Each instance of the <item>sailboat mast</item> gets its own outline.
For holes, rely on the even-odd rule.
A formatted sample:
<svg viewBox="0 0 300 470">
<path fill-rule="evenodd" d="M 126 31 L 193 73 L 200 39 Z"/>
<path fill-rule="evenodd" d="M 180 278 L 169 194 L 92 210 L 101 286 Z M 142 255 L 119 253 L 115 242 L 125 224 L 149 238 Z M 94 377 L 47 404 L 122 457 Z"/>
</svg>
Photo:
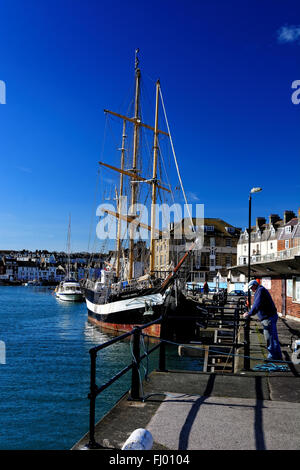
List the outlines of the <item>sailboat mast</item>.
<svg viewBox="0 0 300 470">
<path fill-rule="evenodd" d="M 140 106 L 140 78 L 141 74 L 139 68 L 137 68 L 138 63 L 137 56 L 136 56 L 135 71 L 135 102 L 134 125 L 133 148 L 133 160 L 132 167 L 131 171 L 135 174 L 137 173 L 137 158 L 138 152 L 140 120 L 139 114 Z M 128 278 L 129 280 L 133 278 L 134 247 L 134 227 L 132 224 L 130 227 L 129 264 L 129 271 Z M 135 206 L 137 199 L 137 185 L 133 183 L 134 179 L 132 177 L 131 188 L 131 215 L 135 215 Z M 136 54 L 137 54 L 138 50 L 137 49 Z"/>
<path fill-rule="evenodd" d="M 121 226 L 122 222 L 121 218 L 118 219 L 117 238 L 117 252 L 116 275 L 118 279 L 120 275 L 120 264 L 121 236 Z M 126 122 L 124 119 L 123 124 L 122 144 L 121 153 L 121 170 L 124 170 L 125 150 L 126 128 Z M 118 212 L 120 215 L 121 211 L 121 205 L 123 193 L 123 180 L 124 176 L 122 172 L 120 174 L 120 187 L 118 201 Z"/>
<path fill-rule="evenodd" d="M 68 232 L 67 245 L 68 261 L 67 274 L 67 278 L 70 278 L 70 247 L 71 229 L 71 214 L 69 214 L 69 221 Z"/>
<path fill-rule="evenodd" d="M 153 157 L 153 163 L 152 186 L 151 214 L 151 228 L 150 251 L 150 274 L 154 274 L 155 247 L 155 223 L 156 213 L 155 209 L 157 192 L 157 171 L 158 149 L 158 121 L 159 99 L 159 94 L 160 84 L 159 79 L 156 83 L 156 97 L 155 120 L 154 136 Z"/>
</svg>

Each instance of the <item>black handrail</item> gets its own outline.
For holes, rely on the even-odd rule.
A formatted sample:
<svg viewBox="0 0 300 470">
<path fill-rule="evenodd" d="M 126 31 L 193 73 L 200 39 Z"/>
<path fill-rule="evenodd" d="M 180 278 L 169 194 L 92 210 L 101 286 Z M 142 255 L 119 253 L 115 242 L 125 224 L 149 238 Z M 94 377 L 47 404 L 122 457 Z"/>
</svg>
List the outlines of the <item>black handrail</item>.
<svg viewBox="0 0 300 470">
<path fill-rule="evenodd" d="M 89 441 L 87 448 L 95 449 L 103 447 L 95 441 L 95 419 L 96 397 L 103 391 L 132 369 L 130 396 L 130 400 L 141 400 L 140 391 L 140 383 L 139 366 L 141 361 L 146 357 L 159 348 L 159 362 L 158 371 L 166 371 L 166 343 L 164 340 L 166 336 L 167 321 L 172 320 L 177 320 L 182 318 L 195 320 L 204 319 L 200 316 L 170 316 L 163 315 L 157 319 L 142 326 L 137 326 L 130 331 L 92 348 L 89 351 L 91 360 L 90 375 L 90 392 L 88 396 L 90 403 L 89 430 Z M 96 383 L 96 362 L 98 352 L 105 348 L 132 336 L 133 336 L 133 348 L 132 352 L 133 358 L 131 363 L 120 371 L 113 377 L 109 379 L 106 383 L 98 387 Z M 160 341 L 154 346 L 142 355 L 140 355 L 140 340 L 143 330 L 157 323 L 161 323 L 161 327 L 160 338 L 154 338 Z M 234 332 L 233 359 L 235 350 L 237 346 L 237 334 L 239 322 L 239 317 L 242 309 L 242 305 L 239 301 L 234 311 Z M 222 311 L 224 307 L 216 307 Z M 204 306 L 206 311 L 208 306 Z"/>
<path fill-rule="evenodd" d="M 132 370 L 131 387 L 131 400 L 140 400 L 139 363 L 140 365 L 141 360 L 158 348 L 161 347 L 159 364 L 159 368 L 161 371 L 161 365 L 165 369 L 165 359 L 160 356 L 165 354 L 165 349 L 160 346 L 165 343 L 162 341 L 153 347 L 140 357 L 140 337 L 144 329 L 161 322 L 161 327 L 165 332 L 165 321 L 163 317 L 157 319 L 142 326 L 137 326 L 130 331 L 108 341 L 98 346 L 91 348 L 89 352 L 91 360 L 90 377 L 90 392 L 88 396 L 90 403 L 89 430 L 89 435 L 90 439 L 87 447 L 91 449 L 101 448 L 102 446 L 95 441 L 95 419 L 96 397 L 104 390 L 130 370 Z M 120 371 L 106 383 L 99 387 L 96 384 L 96 365 L 97 353 L 101 350 L 117 342 L 118 342 L 119 342 L 133 335 L 133 358 L 132 363 Z"/>
</svg>

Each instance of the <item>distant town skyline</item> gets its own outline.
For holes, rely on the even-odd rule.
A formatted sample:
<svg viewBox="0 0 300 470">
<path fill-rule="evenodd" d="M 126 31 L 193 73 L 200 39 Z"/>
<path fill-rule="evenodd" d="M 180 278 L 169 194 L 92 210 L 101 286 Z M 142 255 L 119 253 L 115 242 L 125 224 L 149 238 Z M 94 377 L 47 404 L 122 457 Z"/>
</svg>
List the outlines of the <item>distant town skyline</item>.
<svg viewBox="0 0 300 470">
<path fill-rule="evenodd" d="M 177 157 L 188 202 L 204 204 L 204 217 L 219 218 L 243 229 L 248 226 L 248 195 L 252 186 L 261 186 L 263 191 L 253 197 L 252 212 L 253 219 L 276 213 L 281 217 L 285 210 L 298 211 L 300 186 L 299 131 L 299 91 L 296 87 L 300 77 L 297 59 L 300 49 L 300 4 L 295 0 L 241 2 L 237 0 L 187 1 L 174 0 L 143 2 L 114 0 L 106 4 L 91 0 L 86 3 L 64 0 L 59 3 L 17 0 L 12 3 L 6 0 L 1 8 L 2 25 L 0 35 L 2 45 L 0 81 L 6 97 L 0 100 L 1 150 L 0 249 L 66 251 L 68 218 L 72 214 L 71 251 L 99 251 L 102 242 L 96 240 L 96 209 L 103 186 L 97 190 L 98 162 L 102 158 L 115 165 L 119 158 L 120 138 L 115 136 L 115 152 L 104 145 L 105 109 L 126 112 L 124 105 L 133 88 L 135 49 L 140 48 L 139 59 L 147 100 L 153 100 L 156 78 L 160 80 Z M 113 181 L 111 173 L 105 169 L 102 182 L 107 186 Z M 169 176 L 173 183 L 179 182 L 173 169 Z"/>
</svg>

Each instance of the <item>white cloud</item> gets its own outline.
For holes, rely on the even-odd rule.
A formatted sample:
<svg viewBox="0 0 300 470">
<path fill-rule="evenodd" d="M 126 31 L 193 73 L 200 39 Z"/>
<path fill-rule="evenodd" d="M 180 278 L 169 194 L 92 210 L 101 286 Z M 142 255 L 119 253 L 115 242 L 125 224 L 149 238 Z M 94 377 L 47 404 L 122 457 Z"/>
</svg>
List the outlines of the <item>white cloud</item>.
<svg viewBox="0 0 300 470">
<path fill-rule="evenodd" d="M 192 192 L 188 192 L 187 194 L 187 198 L 191 201 L 196 202 L 196 201 L 200 201 L 199 197 L 197 196 L 198 195 Z"/>
<path fill-rule="evenodd" d="M 16 168 L 20 171 L 26 173 L 32 173 L 32 169 L 24 167 L 17 166 Z"/>
<path fill-rule="evenodd" d="M 278 41 L 281 43 L 289 43 L 298 41 L 300 45 L 300 25 L 292 25 L 290 26 L 282 26 L 278 31 Z"/>
</svg>

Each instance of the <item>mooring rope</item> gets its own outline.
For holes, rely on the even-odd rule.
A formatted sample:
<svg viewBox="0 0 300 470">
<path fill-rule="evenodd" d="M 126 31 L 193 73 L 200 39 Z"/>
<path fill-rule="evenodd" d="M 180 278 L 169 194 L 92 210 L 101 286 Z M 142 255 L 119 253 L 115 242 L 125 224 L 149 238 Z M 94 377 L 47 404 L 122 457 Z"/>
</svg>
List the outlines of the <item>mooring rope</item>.
<svg viewBox="0 0 300 470">
<path fill-rule="evenodd" d="M 239 354 L 234 353 L 236 354 L 230 354 L 230 356 L 235 357 L 247 358 L 250 359 L 260 361 L 265 361 L 265 359 Z M 159 340 L 169 344 L 177 346 L 182 346 L 182 344 L 181 343 L 177 343 L 169 340 L 163 339 Z M 192 346 L 188 344 L 183 345 L 187 348 L 198 350 L 201 349 L 205 350 L 205 347 L 197 346 Z M 275 360 L 275 358 L 272 362 L 274 363 L 293 364 L 293 362 L 292 361 L 282 360 Z M 158 338 L 153 336 L 142 333 L 142 335 L 149 336 L 149 338 L 157 340 Z M 220 351 L 215 349 L 209 348 L 209 351 L 219 353 Z M 224 353 L 224 355 L 225 355 L 229 353 Z"/>
</svg>

